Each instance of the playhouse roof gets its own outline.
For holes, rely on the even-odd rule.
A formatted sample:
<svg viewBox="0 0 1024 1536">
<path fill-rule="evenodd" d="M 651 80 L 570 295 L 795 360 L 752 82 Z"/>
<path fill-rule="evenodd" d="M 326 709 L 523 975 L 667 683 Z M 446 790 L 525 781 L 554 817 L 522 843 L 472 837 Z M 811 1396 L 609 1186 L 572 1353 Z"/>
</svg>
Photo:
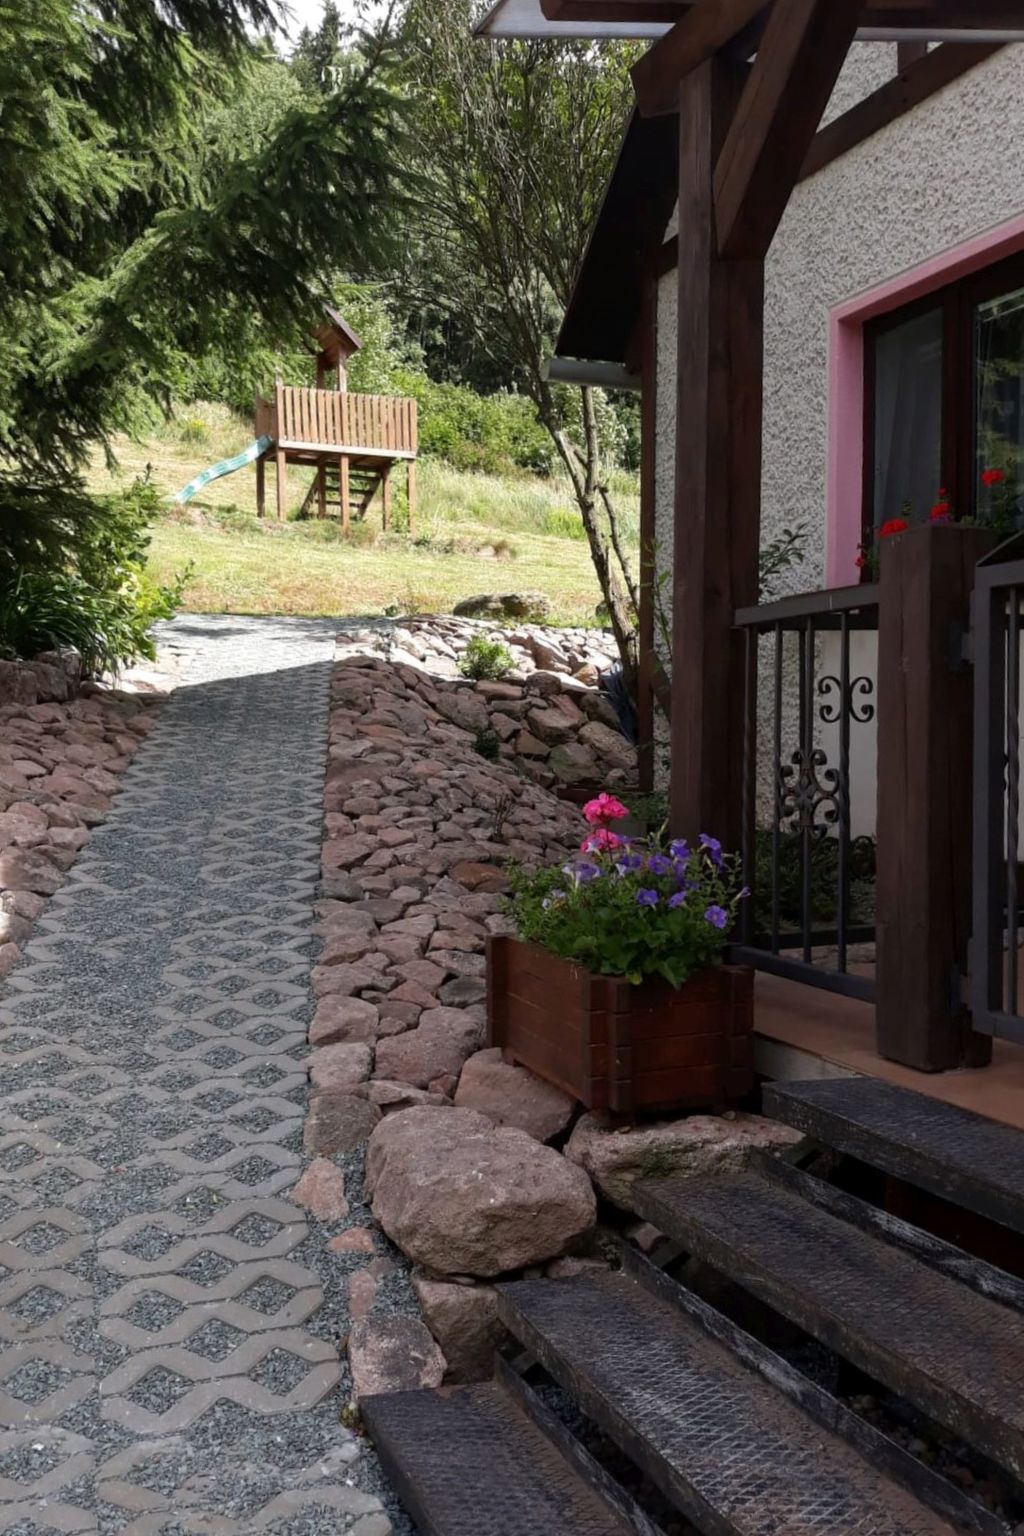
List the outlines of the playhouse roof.
<svg viewBox="0 0 1024 1536">
<path fill-rule="evenodd" d="M 324 307 L 325 318 L 316 330 L 314 334 L 326 365 L 334 367 L 348 359 L 361 349 L 363 344 L 357 333 L 351 328 L 337 309 L 325 302 Z"/>
</svg>

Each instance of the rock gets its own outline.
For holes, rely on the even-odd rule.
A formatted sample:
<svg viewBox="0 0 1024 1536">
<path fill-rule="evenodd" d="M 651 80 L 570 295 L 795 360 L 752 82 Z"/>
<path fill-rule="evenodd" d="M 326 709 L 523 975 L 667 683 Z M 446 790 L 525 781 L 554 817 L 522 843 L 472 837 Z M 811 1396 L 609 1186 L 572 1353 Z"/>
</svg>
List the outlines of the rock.
<svg viewBox="0 0 1024 1536">
<path fill-rule="evenodd" d="M 451 1101 L 445 1094 L 414 1087 L 408 1084 L 384 1079 L 374 1079 L 360 1085 L 356 1093 L 378 1107 L 385 1113 L 408 1108 L 414 1105 L 450 1105 Z"/>
<path fill-rule="evenodd" d="M 35 674 L 28 668 L 15 662 L 7 661 L 0 661 L 0 704 L 12 704 L 16 703 L 33 704 L 38 696 L 38 684 Z"/>
<path fill-rule="evenodd" d="M 436 1077 L 449 1073 L 457 1077 L 465 1061 L 481 1043 L 482 1026 L 463 1010 L 442 1007 L 424 1010 L 416 1028 L 403 1034 L 380 1040 L 377 1048 L 375 1078 L 391 1080 L 426 1089 Z"/>
<path fill-rule="evenodd" d="M 310 1045 L 321 1047 L 340 1042 L 374 1043 L 381 1032 L 380 1011 L 376 1005 L 359 998 L 333 995 L 322 998 L 319 1002 L 309 1032 Z"/>
<path fill-rule="evenodd" d="M 563 1255 L 593 1229 L 597 1205 L 587 1174 L 521 1130 L 495 1126 L 487 1117 L 470 1110 L 420 1107 L 386 1118 L 374 1131 L 368 1147 L 366 1179 L 375 1215 L 388 1236 L 417 1263 L 439 1275 L 466 1274 L 488 1278 Z"/>
<path fill-rule="evenodd" d="M 356 1093 L 326 1092 L 313 1094 L 304 1126 L 304 1150 L 308 1153 L 327 1155 L 351 1152 L 362 1147 L 381 1118 L 381 1109 Z"/>
<path fill-rule="evenodd" d="M 348 1337 L 348 1353 L 353 1382 L 353 1395 L 356 1403 L 367 1397 L 383 1393 L 441 1386 L 447 1362 L 425 1325 L 417 1319 L 392 1315 L 388 1318 L 362 1319 L 355 1322 Z"/>
<path fill-rule="evenodd" d="M 587 1172 L 608 1198 L 623 1209 L 632 1209 L 633 1184 L 645 1177 L 671 1174 L 689 1176 L 741 1170 L 752 1148 L 781 1149 L 800 1141 L 800 1133 L 756 1115 L 738 1113 L 729 1117 L 697 1116 L 625 1130 L 612 1130 L 600 1116 L 588 1112 L 578 1121 L 566 1148 L 566 1157 Z"/>
<path fill-rule="evenodd" d="M 305 1171 L 292 1191 L 292 1201 L 306 1209 L 320 1221 L 340 1221 L 348 1215 L 349 1209 L 345 1193 L 345 1183 L 343 1171 L 324 1157 L 317 1157 Z"/>
<path fill-rule="evenodd" d="M 309 1074 L 313 1090 L 317 1092 L 348 1092 L 369 1077 L 372 1065 L 373 1055 L 369 1045 L 362 1043 L 338 1043 L 317 1048 L 309 1061 Z"/>
<path fill-rule="evenodd" d="M 455 1098 L 455 1105 L 475 1110 L 486 1115 L 496 1124 L 516 1127 L 545 1143 L 567 1128 L 576 1103 L 559 1089 L 543 1081 L 522 1067 L 504 1062 L 500 1048 L 483 1050 L 468 1059 L 463 1068 Z"/>
<path fill-rule="evenodd" d="M 575 680 L 590 688 L 595 688 L 599 685 L 600 677 L 598 668 L 592 663 L 588 662 L 579 667 L 573 674 Z"/>
<path fill-rule="evenodd" d="M 542 592 L 526 591 L 521 593 L 481 594 L 458 601 L 452 611 L 456 616 L 471 618 L 530 618 L 540 620 L 550 616 L 552 609 L 550 599 Z"/>
<path fill-rule="evenodd" d="M 56 865 L 41 853 L 29 850 L 17 850 L 9 849 L 0 854 L 0 886 L 6 890 L 25 891 L 44 896 L 53 895 L 63 883 L 63 875 Z"/>
<path fill-rule="evenodd" d="M 354 1253 L 372 1254 L 376 1251 L 372 1234 L 367 1227 L 353 1227 L 330 1239 L 327 1246 L 333 1252 L 341 1254 Z"/>
<path fill-rule="evenodd" d="M 0 977 L 6 977 L 17 965 L 21 958 L 21 951 L 17 943 L 12 941 L 0 942 Z"/>
<path fill-rule="evenodd" d="M 495 866 L 472 861 L 461 861 L 453 865 L 450 871 L 452 878 L 471 891 L 491 892 L 500 893 L 509 890 L 509 882 L 504 872 Z"/>
<path fill-rule="evenodd" d="M 598 720 L 591 720 L 579 731 L 579 740 L 589 746 L 602 760 L 624 769 L 632 769 L 636 762 L 636 749 L 616 730 Z"/>
<path fill-rule="evenodd" d="M 452 1382 L 475 1382 L 488 1380 L 493 1373 L 495 1352 L 506 1331 L 498 1320 L 496 1291 L 490 1286 L 465 1286 L 418 1276 L 413 1276 L 413 1286 L 426 1324 L 445 1356 L 448 1367 L 446 1380 Z"/>
<path fill-rule="evenodd" d="M 486 997 L 486 984 L 483 980 L 469 976 L 459 976 L 441 986 L 438 996 L 443 1005 L 455 1007 L 466 1006 L 483 1002 Z"/>
<path fill-rule="evenodd" d="M 560 782 L 570 785 L 595 783 L 599 775 L 597 763 L 594 753 L 585 745 L 580 742 L 569 742 L 553 747 L 547 763 Z"/>
</svg>

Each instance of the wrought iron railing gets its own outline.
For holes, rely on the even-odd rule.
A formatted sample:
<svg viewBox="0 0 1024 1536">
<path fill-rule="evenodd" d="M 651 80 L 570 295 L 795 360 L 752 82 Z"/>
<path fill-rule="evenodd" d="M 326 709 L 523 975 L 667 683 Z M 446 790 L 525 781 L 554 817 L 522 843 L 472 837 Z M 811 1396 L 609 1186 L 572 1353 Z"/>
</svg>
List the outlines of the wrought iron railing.
<svg viewBox="0 0 1024 1536">
<path fill-rule="evenodd" d="M 751 893 L 744 905 L 736 958 L 766 971 L 870 1001 L 874 995 L 874 852 L 876 764 L 875 703 L 879 590 L 875 585 L 807 594 L 739 611 L 734 622 L 746 635 L 746 722 L 744 746 L 744 825 L 742 855 L 745 882 Z"/>
<path fill-rule="evenodd" d="M 974 1031 L 1024 1043 L 1021 960 L 1024 925 L 1021 907 L 1024 882 L 1021 865 L 1024 830 L 1021 819 L 1021 739 L 1022 637 L 1024 633 L 1024 535 L 1020 535 L 978 563 L 973 610 L 975 678 L 973 915 L 971 949 L 971 1003 Z"/>
</svg>

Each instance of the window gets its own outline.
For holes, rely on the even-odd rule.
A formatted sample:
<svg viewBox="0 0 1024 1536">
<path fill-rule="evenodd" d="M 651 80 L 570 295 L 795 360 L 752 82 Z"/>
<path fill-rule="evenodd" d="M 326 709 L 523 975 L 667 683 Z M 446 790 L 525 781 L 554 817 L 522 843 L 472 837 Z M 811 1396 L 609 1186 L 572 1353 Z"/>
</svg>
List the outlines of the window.
<svg viewBox="0 0 1024 1536">
<path fill-rule="evenodd" d="M 1005 535 L 1024 525 L 1024 258 L 1018 256 L 869 324 L 865 331 L 866 392 L 864 536 L 869 543 L 883 523 L 897 516 L 924 522 L 944 488 L 956 518 L 979 517 Z"/>
</svg>

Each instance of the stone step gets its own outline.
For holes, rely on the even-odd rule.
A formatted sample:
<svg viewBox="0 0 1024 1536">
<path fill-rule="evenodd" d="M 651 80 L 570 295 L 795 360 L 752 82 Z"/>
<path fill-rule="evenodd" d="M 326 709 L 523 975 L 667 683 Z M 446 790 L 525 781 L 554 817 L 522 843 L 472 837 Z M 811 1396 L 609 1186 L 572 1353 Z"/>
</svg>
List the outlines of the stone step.
<svg viewBox="0 0 1024 1536">
<path fill-rule="evenodd" d="M 442 1391 L 407 1391 L 365 1398 L 361 1404 L 362 1416 L 386 1472 L 422 1536 L 663 1536 L 546 1410 L 528 1389 L 503 1372 L 501 1380 Z"/>
<path fill-rule="evenodd" d="M 717 1536 L 948 1536 L 953 1530 L 991 1531 L 989 1516 L 972 1513 L 951 1489 L 949 1507 L 963 1511 L 960 1519 L 918 1497 L 885 1469 L 903 1454 L 876 1435 L 892 1454 L 865 1457 L 821 1416 L 811 1418 L 796 1399 L 790 1368 L 772 1355 L 781 1387 L 764 1361 L 769 1353 L 721 1319 L 722 1336 L 700 1322 L 704 1306 L 694 1298 L 678 1307 L 633 1274 L 605 1272 L 559 1281 L 525 1281 L 498 1287 L 501 1319 L 543 1366 L 699 1531 Z M 730 1331 L 751 1346 L 746 1359 L 729 1344 Z M 833 1403 L 837 1422 L 845 1411 Z M 923 1473 L 929 1489 L 938 1481 Z"/>
<path fill-rule="evenodd" d="M 1024 1473 L 1024 1317 L 877 1236 L 804 1199 L 801 1194 L 753 1171 L 737 1175 L 651 1180 L 637 1185 L 634 1199 L 639 1214 L 839 1354 L 915 1404 L 934 1419 L 1021 1478 Z"/>
<path fill-rule="evenodd" d="M 1024 1133 L 974 1113 L 894 1085 L 867 1077 L 770 1084 L 764 1090 L 764 1111 L 830 1147 L 857 1158 L 896 1177 L 1024 1234 Z"/>
</svg>

